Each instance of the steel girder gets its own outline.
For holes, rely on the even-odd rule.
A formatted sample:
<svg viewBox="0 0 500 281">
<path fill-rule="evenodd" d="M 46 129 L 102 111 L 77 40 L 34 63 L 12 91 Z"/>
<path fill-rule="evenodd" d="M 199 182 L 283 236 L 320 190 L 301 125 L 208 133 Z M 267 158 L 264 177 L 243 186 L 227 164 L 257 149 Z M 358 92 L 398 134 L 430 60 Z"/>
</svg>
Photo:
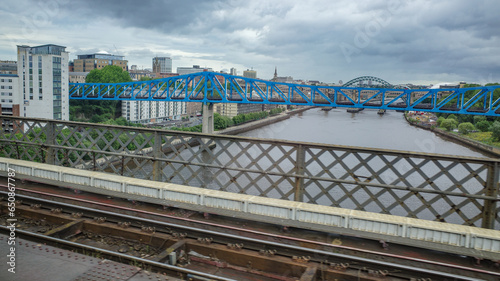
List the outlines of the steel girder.
<svg viewBox="0 0 500 281">
<path fill-rule="evenodd" d="M 422 111 L 440 113 L 468 114 L 490 116 L 500 116 L 500 85 L 469 88 L 437 89 L 401 89 L 303 85 L 299 84 L 282 83 L 211 72 L 202 72 L 148 81 L 120 83 L 70 83 L 69 99 L 96 100 L 108 100 L 165 101 L 260 104 L 320 106 L 329 107 L 345 107 L 413 111 Z"/>
</svg>

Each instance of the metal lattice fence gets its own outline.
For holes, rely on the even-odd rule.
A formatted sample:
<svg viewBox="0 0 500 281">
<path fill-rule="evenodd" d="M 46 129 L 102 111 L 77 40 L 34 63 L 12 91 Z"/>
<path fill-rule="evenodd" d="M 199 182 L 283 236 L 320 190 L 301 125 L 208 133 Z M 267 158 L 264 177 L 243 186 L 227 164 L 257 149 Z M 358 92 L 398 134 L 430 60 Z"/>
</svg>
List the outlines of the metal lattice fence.
<svg viewBox="0 0 500 281">
<path fill-rule="evenodd" d="M 229 136 L 213 135 L 117 126 L 1 116 L 3 129 L 0 133 L 0 156 L 84 169 L 107 172 L 126 176 L 254 195 L 388 214 L 491 228 L 499 228 L 498 207 L 498 160 L 490 159 L 419 153 L 402 152 L 386 150 Z"/>
</svg>

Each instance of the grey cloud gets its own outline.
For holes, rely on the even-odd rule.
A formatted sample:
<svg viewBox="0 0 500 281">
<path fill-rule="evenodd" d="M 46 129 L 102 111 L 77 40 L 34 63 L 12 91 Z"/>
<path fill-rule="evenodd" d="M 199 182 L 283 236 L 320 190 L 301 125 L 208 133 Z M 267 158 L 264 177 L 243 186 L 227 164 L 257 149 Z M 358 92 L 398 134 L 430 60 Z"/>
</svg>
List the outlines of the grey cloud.
<svg viewBox="0 0 500 281">
<path fill-rule="evenodd" d="M 452 77 L 462 80 L 478 80 L 480 76 L 500 80 L 498 72 L 500 64 L 500 22 L 497 2 L 492 0 L 477 2 L 465 1 L 430 1 L 426 0 L 398 1 L 367 0 L 354 2 L 346 0 L 335 1 L 325 0 L 301 1 L 230 0 L 210 1 L 165 1 L 155 0 L 140 2 L 128 0 L 122 1 L 77 1 L 55 0 L 65 2 L 58 7 L 58 13 L 48 18 L 53 25 L 39 30 L 41 34 L 53 38 L 57 35 L 64 34 L 58 43 L 70 47 L 74 55 L 92 50 L 114 52 L 114 44 L 125 55 L 131 64 L 150 65 L 151 56 L 172 54 L 181 63 L 194 62 L 198 59 L 217 70 L 221 64 L 254 67 L 262 78 L 271 78 L 276 65 L 280 75 L 289 75 L 299 78 L 332 82 L 340 80 L 347 81 L 358 76 L 368 74 L 378 76 L 394 83 L 428 80 L 434 82 Z M 19 18 L 28 17 L 40 8 L 39 2 L 27 0 L 10 3 L 5 8 L 7 22 L 19 22 Z M 348 58 L 341 46 L 350 46 L 354 51 Z M 95 23 L 103 26 L 96 29 Z"/>
</svg>

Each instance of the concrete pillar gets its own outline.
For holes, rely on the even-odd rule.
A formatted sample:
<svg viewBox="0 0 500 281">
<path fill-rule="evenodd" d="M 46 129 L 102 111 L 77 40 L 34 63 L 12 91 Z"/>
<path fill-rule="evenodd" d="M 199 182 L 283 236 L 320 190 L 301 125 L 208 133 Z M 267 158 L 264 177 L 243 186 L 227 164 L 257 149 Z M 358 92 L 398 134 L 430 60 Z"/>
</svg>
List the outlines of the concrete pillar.
<svg viewBox="0 0 500 281">
<path fill-rule="evenodd" d="M 214 130 L 214 104 L 212 103 L 204 103 L 203 106 L 203 112 L 202 129 L 202 133 L 213 134 Z"/>
</svg>

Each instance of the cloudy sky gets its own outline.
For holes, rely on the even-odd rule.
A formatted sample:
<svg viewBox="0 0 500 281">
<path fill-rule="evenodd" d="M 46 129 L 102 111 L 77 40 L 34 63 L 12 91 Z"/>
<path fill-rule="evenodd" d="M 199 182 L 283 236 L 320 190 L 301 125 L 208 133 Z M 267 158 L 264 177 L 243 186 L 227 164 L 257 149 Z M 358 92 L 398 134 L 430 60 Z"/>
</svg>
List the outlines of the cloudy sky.
<svg viewBox="0 0 500 281">
<path fill-rule="evenodd" d="M 17 0 L 3 3 L 0 8 L 0 60 L 16 60 L 16 44 L 38 45 L 51 43 L 66 46 L 72 59 L 81 54 L 103 51 L 126 56 L 129 64 L 151 69 L 151 57 L 156 56 L 172 56 L 173 67 L 199 65 L 219 71 L 235 67 L 240 75 L 248 67 L 256 70 L 259 78 L 271 79 L 276 65 L 279 76 L 291 76 L 296 79 L 330 82 L 347 81 L 356 77 L 366 75 L 377 76 L 391 83 L 409 83 L 422 84 L 463 81 L 484 83 L 500 81 L 500 2 L 496 0 L 485 1 L 449 0 L 436 1 L 424 0 L 393 1 L 311 0 L 242 0 L 200 1 L 193 0 L 173 1 L 141 1 L 123 0 L 117 1 L 35 0 Z"/>
</svg>

